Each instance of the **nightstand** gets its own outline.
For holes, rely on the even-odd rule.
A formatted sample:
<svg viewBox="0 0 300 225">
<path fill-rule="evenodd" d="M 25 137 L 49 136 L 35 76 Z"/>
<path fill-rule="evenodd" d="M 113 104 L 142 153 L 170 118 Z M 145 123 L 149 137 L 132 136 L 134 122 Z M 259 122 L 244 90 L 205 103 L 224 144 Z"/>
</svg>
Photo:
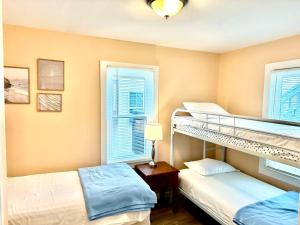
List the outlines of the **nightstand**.
<svg viewBox="0 0 300 225">
<path fill-rule="evenodd" d="M 179 183 L 178 180 L 178 176 L 179 170 L 169 165 L 168 163 L 164 162 L 157 162 L 157 167 L 153 168 L 151 168 L 148 164 L 144 164 L 136 165 L 135 168 L 136 172 L 141 176 L 150 187 L 153 191 L 160 191 L 162 195 L 162 190 L 166 190 L 167 188 L 171 188 L 172 190 L 172 205 L 174 213 L 177 209 L 177 201 L 178 187 Z"/>
</svg>

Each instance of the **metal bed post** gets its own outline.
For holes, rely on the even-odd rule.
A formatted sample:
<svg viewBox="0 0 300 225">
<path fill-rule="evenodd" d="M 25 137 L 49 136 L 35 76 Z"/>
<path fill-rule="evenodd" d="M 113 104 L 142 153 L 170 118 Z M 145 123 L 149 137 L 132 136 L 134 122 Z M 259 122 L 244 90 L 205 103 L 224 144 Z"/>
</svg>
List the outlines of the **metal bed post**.
<svg viewBox="0 0 300 225">
<path fill-rule="evenodd" d="M 227 147 L 223 146 L 222 145 L 220 151 L 221 149 L 221 159 L 220 157 L 221 161 L 227 162 L 226 161 L 226 157 Z"/>
<path fill-rule="evenodd" d="M 170 165 L 174 166 L 174 133 L 175 133 L 173 125 L 173 119 L 176 114 L 178 110 L 175 110 L 172 114 L 171 119 L 171 123 L 170 132 L 171 130 L 170 134 L 171 132 L 170 137 Z"/>
<path fill-rule="evenodd" d="M 172 124 L 172 121 L 171 123 L 171 129 L 170 144 L 170 165 L 174 166 L 174 132 Z"/>
<path fill-rule="evenodd" d="M 206 141 L 203 141 L 203 159 L 207 158 L 207 145 Z"/>
</svg>

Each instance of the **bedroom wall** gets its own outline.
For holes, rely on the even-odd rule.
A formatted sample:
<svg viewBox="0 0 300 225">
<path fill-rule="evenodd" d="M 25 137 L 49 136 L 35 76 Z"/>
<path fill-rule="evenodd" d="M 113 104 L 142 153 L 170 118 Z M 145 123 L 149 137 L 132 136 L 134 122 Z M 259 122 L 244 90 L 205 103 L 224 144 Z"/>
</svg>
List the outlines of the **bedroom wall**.
<svg viewBox="0 0 300 225">
<path fill-rule="evenodd" d="M 260 117 L 262 116 L 263 93 L 264 81 L 264 68 L 265 64 L 273 62 L 300 58 L 300 35 L 289 38 L 279 40 L 223 54 L 220 57 L 219 71 L 218 102 L 221 105 L 231 113 L 245 115 Z M 297 189 L 273 179 L 262 175 L 258 173 L 258 159 L 259 158 L 235 151 L 228 151 L 228 162 L 233 165 L 251 175 L 270 183 L 286 189 Z"/>
<path fill-rule="evenodd" d="M 100 114 L 99 61 L 103 60 L 156 65 L 160 66 L 159 89 L 159 120 L 164 126 L 164 138 L 159 147 L 159 160 L 169 160 L 169 137 L 170 115 L 175 108 L 181 106 L 182 101 L 217 101 L 218 55 L 214 54 L 168 48 L 130 42 L 40 30 L 8 25 L 4 25 L 4 35 L 5 65 L 30 67 L 31 105 L 6 105 L 7 158 L 8 176 L 15 176 L 39 173 L 77 169 L 78 167 L 98 165 L 100 161 Z M 65 61 L 65 90 L 63 94 L 63 113 L 42 113 L 36 111 L 36 103 L 37 83 L 36 62 L 37 58 L 45 58 Z M 201 154 L 200 143 L 183 136 L 178 136 L 176 143 L 176 160 L 182 166 L 182 160 L 198 158 Z"/>
<path fill-rule="evenodd" d="M 5 126 L 5 114 L 4 93 L 4 89 L 3 64 L 4 60 L 3 53 L 3 35 L 2 14 L 2 7 L 0 7 L 0 82 L 0 100 L 1 98 L 0 105 L 0 224 L 3 225 L 9 224 L 7 219 L 8 215 L 7 199 L 6 188 L 7 190 L 6 183 L 7 179 L 6 170 L 6 147 Z M 2 5 L 2 0 L 0 0 L 0 5 Z"/>
</svg>

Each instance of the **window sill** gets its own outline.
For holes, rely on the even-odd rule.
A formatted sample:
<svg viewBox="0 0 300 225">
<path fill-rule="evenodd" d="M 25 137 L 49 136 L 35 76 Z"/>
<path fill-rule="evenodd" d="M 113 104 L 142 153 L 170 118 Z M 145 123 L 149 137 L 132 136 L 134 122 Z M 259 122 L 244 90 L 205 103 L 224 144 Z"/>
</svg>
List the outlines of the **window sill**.
<svg viewBox="0 0 300 225">
<path fill-rule="evenodd" d="M 132 167 L 133 167 L 138 164 L 140 164 L 147 163 L 151 161 L 151 158 L 143 158 L 145 159 L 133 160 L 122 161 L 116 162 L 112 162 L 115 163 L 126 163 L 130 165 Z"/>
</svg>

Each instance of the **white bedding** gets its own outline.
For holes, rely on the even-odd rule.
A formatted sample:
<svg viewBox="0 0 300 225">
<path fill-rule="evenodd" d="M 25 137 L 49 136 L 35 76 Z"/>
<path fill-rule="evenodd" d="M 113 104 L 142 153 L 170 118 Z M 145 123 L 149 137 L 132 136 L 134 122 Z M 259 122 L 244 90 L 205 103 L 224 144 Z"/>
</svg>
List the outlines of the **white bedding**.
<svg viewBox="0 0 300 225">
<path fill-rule="evenodd" d="M 237 211 L 241 208 L 247 205 L 282 194 L 284 191 L 244 174 L 240 172 L 233 172 L 208 176 L 203 176 L 196 172 L 189 169 L 184 169 L 179 172 L 180 183 L 180 187 L 189 198 L 199 204 L 207 211 L 213 214 L 220 221 L 224 224 L 233 225 L 232 219 Z"/>
<path fill-rule="evenodd" d="M 290 126 L 285 125 L 268 123 L 264 122 L 247 120 L 243 119 L 236 119 L 235 124 L 236 127 L 240 127 L 235 130 L 236 137 L 238 137 L 271 145 L 282 148 L 286 148 L 296 152 L 300 152 L 300 127 Z M 206 127 L 207 123 L 204 121 L 195 119 L 191 116 L 175 116 L 173 122 L 173 124 L 186 126 L 190 126 L 202 129 Z M 220 126 L 213 124 L 208 124 L 208 129 L 224 134 L 233 135 L 234 131 L 233 127 L 234 123 L 233 118 L 223 117 L 221 119 L 221 124 L 228 126 Z M 276 135 L 289 135 L 295 138 L 289 138 L 280 136 L 276 136 L 262 133 L 263 132 L 269 132 Z M 209 119 L 210 122 L 219 123 L 219 118 L 213 117 Z M 242 129 L 240 128 L 246 128 L 256 130 L 252 131 Z"/>
<path fill-rule="evenodd" d="M 93 221 L 88 221 L 85 206 L 83 194 L 78 174 L 75 170 L 70 172 L 53 173 L 10 178 L 8 178 L 8 205 L 9 225 L 79 225 L 130 225 L 134 224 L 145 225 L 150 225 L 150 210 L 146 211 L 125 213 Z"/>
</svg>

